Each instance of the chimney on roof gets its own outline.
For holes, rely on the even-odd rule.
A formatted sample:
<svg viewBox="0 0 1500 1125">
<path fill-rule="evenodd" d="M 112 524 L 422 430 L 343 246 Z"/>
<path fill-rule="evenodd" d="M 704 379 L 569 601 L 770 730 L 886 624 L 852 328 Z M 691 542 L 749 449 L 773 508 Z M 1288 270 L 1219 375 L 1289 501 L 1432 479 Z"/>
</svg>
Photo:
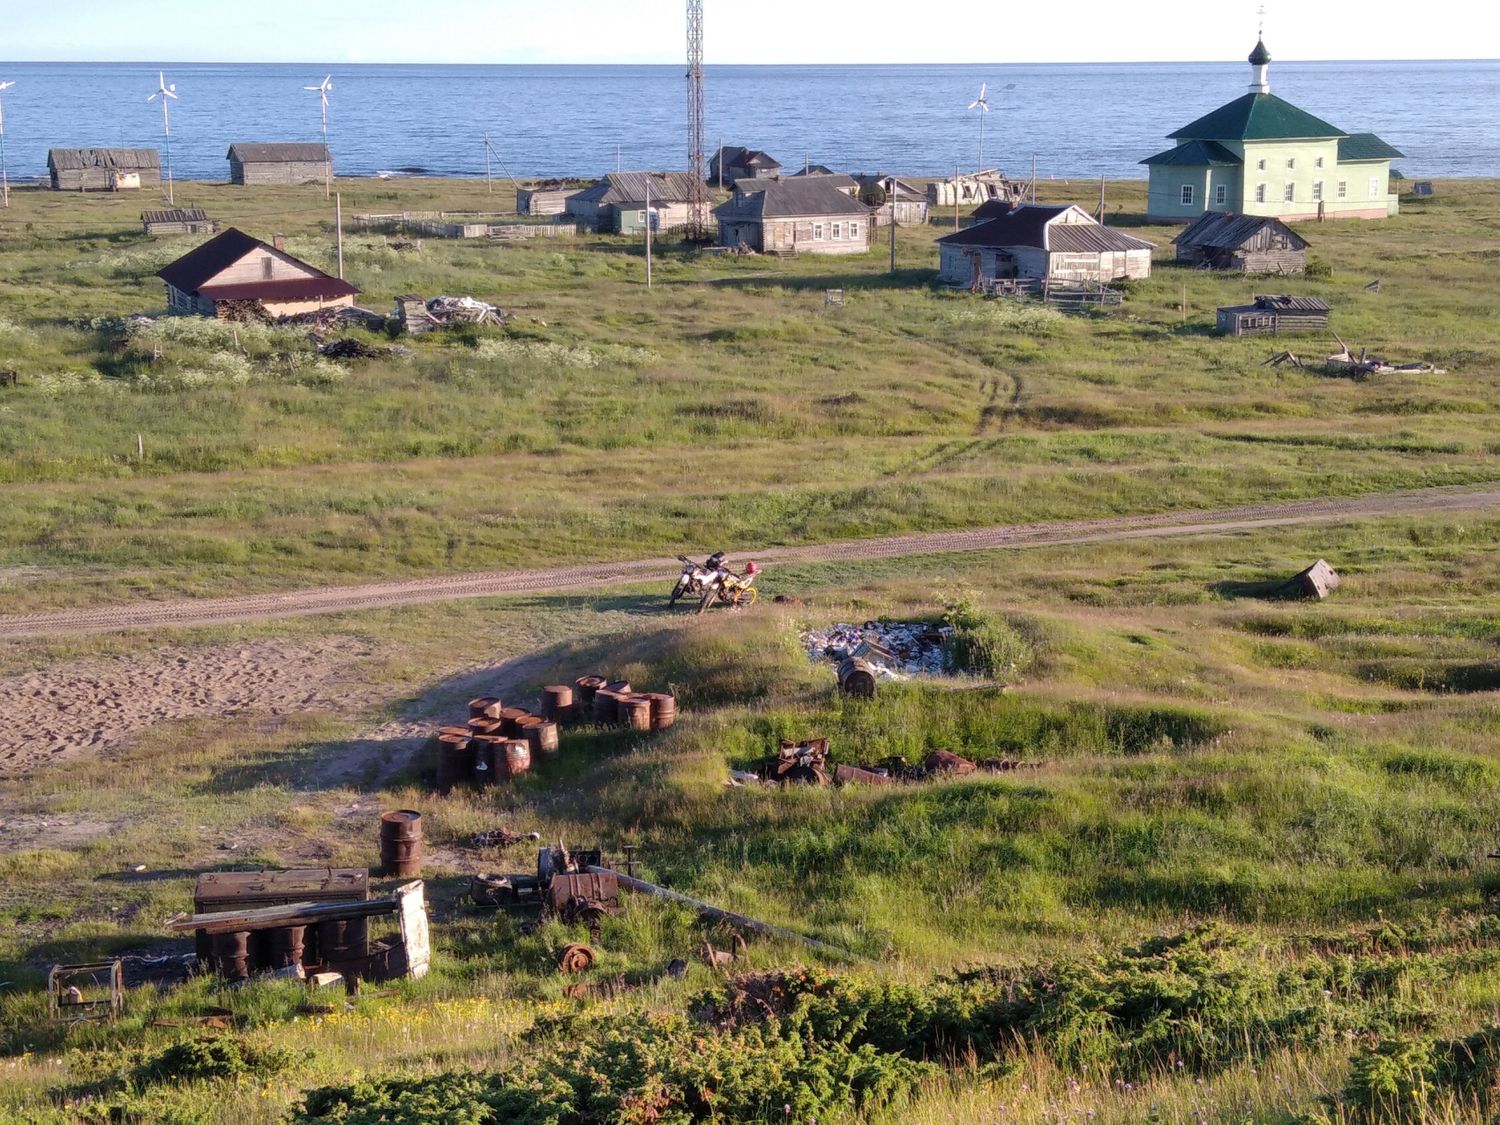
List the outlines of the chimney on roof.
<svg viewBox="0 0 1500 1125">
<path fill-rule="evenodd" d="M 273 245 L 274 249 L 281 252 L 285 252 L 286 235 L 282 234 L 275 234 L 273 237 Z"/>
</svg>

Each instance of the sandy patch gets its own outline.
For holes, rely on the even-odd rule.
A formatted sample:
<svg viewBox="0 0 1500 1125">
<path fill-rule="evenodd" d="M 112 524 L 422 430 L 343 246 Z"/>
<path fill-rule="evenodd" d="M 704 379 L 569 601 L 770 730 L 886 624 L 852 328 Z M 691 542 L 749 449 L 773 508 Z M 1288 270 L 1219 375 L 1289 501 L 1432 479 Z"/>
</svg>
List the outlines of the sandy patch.
<svg viewBox="0 0 1500 1125">
<path fill-rule="evenodd" d="M 332 638 L 309 642 L 263 641 L 230 646 L 161 650 L 136 655 L 80 662 L 0 680 L 0 777 L 87 753 L 101 753 L 123 744 L 153 726 L 166 721 L 259 714 L 274 715 L 312 711 L 347 712 L 360 688 L 346 678 L 353 663 L 372 654 L 368 644 L 353 638 Z"/>
</svg>

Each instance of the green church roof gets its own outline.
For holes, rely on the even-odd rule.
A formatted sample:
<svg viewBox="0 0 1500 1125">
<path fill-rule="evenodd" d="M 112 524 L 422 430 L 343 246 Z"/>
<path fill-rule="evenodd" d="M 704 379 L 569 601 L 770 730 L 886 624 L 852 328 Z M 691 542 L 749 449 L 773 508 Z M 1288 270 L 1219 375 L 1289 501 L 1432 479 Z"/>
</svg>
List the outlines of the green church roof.
<svg viewBox="0 0 1500 1125">
<path fill-rule="evenodd" d="M 1340 139 L 1338 146 L 1338 160 L 1343 162 L 1392 159 L 1406 155 L 1371 133 L 1360 133 L 1346 136 Z"/>
<path fill-rule="evenodd" d="M 1274 95 L 1251 92 L 1242 96 L 1171 134 L 1171 139 L 1231 140 L 1256 141 L 1345 137 L 1343 131 Z"/>
<path fill-rule="evenodd" d="M 1139 162 L 1146 165 L 1191 166 L 1199 167 L 1210 166 L 1239 166 L 1242 162 L 1232 151 L 1214 141 L 1193 140 L 1184 143 L 1172 149 L 1155 155 Z"/>
</svg>

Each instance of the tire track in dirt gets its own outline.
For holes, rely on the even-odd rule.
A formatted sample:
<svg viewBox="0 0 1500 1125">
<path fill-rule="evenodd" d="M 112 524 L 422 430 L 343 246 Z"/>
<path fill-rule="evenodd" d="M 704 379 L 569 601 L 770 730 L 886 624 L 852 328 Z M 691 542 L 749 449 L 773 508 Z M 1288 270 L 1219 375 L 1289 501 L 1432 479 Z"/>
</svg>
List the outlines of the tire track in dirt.
<svg viewBox="0 0 1500 1125">
<path fill-rule="evenodd" d="M 1242 506 L 1212 511 L 1179 512 L 1028 524 L 887 537 L 753 551 L 761 564 L 853 562 L 942 553 L 1070 545 L 1148 538 L 1224 534 L 1263 528 L 1457 512 L 1500 510 L 1500 486 L 1450 487 Z M 87 635 L 118 631 L 231 624 L 418 604 L 457 599 L 569 592 L 669 577 L 680 567 L 674 558 L 655 558 L 525 571 L 497 571 L 309 589 L 271 594 L 92 607 L 73 610 L 0 617 L 0 639 Z"/>
</svg>

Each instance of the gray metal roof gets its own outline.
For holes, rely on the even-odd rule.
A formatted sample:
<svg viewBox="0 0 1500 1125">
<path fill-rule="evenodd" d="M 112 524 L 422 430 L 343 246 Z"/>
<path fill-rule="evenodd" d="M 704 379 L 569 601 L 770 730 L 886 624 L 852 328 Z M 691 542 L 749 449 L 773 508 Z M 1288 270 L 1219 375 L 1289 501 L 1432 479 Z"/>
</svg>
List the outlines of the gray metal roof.
<svg viewBox="0 0 1500 1125">
<path fill-rule="evenodd" d="M 938 241 L 945 244 L 996 247 L 1024 246 L 1056 252 L 1091 253 L 1154 249 L 1154 244 L 1092 221 L 1068 223 L 1055 221 L 1074 208 L 1069 205 L 1020 205 L 1012 208 L 1003 214 L 986 222 L 942 237 Z"/>
<path fill-rule="evenodd" d="M 151 223 L 202 222 L 208 221 L 208 216 L 202 208 L 178 208 L 176 209 L 154 210 L 142 212 L 142 222 Z"/>
<path fill-rule="evenodd" d="M 1087 223 L 1054 223 L 1047 228 L 1047 249 L 1053 252 L 1092 253 L 1111 253 L 1154 249 L 1154 243 L 1126 234 L 1119 230 L 1091 222 Z"/>
<path fill-rule="evenodd" d="M 254 143 L 238 142 L 230 146 L 226 158 L 244 163 L 325 162 L 330 159 L 329 152 L 324 144 L 313 142 Z"/>
<path fill-rule="evenodd" d="M 652 203 L 691 203 L 694 196 L 694 177 L 688 172 L 627 172 L 609 174 L 596 184 L 579 194 L 579 199 L 606 205 L 616 205 L 624 203 L 641 203 L 645 202 L 648 186 Z"/>
<path fill-rule="evenodd" d="M 779 181 L 760 181 L 738 185 L 734 196 L 715 211 L 716 216 L 723 218 L 756 220 L 812 216 L 857 217 L 869 215 L 872 210 L 831 183 L 832 177 L 811 176 L 791 178 Z"/>
<path fill-rule="evenodd" d="M 107 168 L 125 170 L 158 170 L 161 165 L 157 149 L 92 148 L 66 149 L 56 148 L 49 151 L 48 159 L 49 167 L 58 170 L 81 170 L 91 168 Z"/>
<path fill-rule="evenodd" d="M 1272 217 L 1239 215 L 1228 213 L 1206 212 L 1172 241 L 1176 244 L 1217 249 L 1235 249 L 1245 244 L 1267 227 L 1274 228 L 1296 248 L 1305 249 L 1310 244 L 1282 221 Z"/>
</svg>

